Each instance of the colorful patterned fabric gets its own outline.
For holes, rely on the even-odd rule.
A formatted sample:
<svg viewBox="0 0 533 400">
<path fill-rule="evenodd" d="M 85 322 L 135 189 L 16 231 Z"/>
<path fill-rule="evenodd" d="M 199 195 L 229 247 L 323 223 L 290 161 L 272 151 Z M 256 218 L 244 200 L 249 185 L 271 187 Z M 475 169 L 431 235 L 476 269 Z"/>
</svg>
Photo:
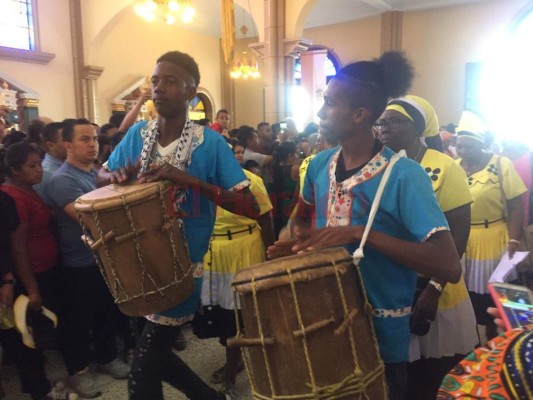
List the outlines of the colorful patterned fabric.
<svg viewBox="0 0 533 400">
<path fill-rule="evenodd" d="M 529 400 L 533 398 L 533 325 L 527 328 L 511 330 L 492 340 L 484 347 L 479 348 L 469 355 L 444 378 L 438 393 L 437 400 L 469 399 L 488 400 Z"/>
</svg>

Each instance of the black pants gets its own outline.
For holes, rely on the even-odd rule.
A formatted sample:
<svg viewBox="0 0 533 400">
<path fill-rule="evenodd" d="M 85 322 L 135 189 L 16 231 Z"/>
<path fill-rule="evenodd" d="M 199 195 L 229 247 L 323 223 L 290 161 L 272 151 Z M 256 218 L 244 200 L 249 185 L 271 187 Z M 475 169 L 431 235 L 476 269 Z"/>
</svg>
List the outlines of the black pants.
<svg viewBox="0 0 533 400">
<path fill-rule="evenodd" d="M 66 267 L 63 270 L 66 286 L 64 297 L 63 323 L 61 333 L 63 354 L 69 376 L 84 369 L 88 366 L 90 359 L 90 342 L 94 344 L 97 363 L 104 364 L 110 362 L 118 356 L 115 341 L 115 336 L 117 328 L 118 309 L 114 302 L 107 286 L 97 266 L 93 266 L 80 268 Z"/>
<path fill-rule="evenodd" d="M 166 382 L 186 395 L 188 399 L 197 400 L 211 400 L 222 399 L 226 398 L 220 395 L 206 384 L 186 363 L 173 353 L 172 349 L 179 327 L 160 325 L 147 321 L 138 345 L 131 369 L 128 386 L 130 400 L 163 400 L 162 381 Z"/>
<path fill-rule="evenodd" d="M 456 355 L 454 356 L 438 358 L 423 358 L 408 364 L 408 386 L 406 399 L 413 400 L 435 400 L 439 387 L 445 375 L 453 369 L 466 355 Z"/>
<path fill-rule="evenodd" d="M 407 387 L 407 362 L 402 362 L 404 363 L 385 364 L 385 375 L 387 382 L 389 390 L 389 400 L 404 400 Z"/>
<path fill-rule="evenodd" d="M 47 395 L 51 388 L 50 382 L 47 378 L 45 371 L 45 362 L 42 349 L 32 349 L 27 347 L 23 344 L 21 335 L 15 328 L 10 330 L 0 331 L 0 341 L 3 347 L 9 349 L 13 356 L 23 391 L 30 394 L 33 399 L 42 399 Z M 64 288 L 61 269 L 58 267 L 54 267 L 44 272 L 34 273 L 39 289 L 43 303 L 43 305 L 58 315 L 61 315 L 61 294 Z M 22 294 L 28 294 L 19 283 L 15 289 L 15 296 Z"/>
</svg>

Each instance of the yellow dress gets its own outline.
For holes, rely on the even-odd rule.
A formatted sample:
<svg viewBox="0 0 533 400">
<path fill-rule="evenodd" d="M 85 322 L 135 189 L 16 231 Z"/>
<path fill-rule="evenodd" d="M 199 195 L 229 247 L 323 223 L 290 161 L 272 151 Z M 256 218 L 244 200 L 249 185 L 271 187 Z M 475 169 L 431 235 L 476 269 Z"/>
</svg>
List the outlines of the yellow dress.
<svg viewBox="0 0 533 400">
<path fill-rule="evenodd" d="M 204 258 L 204 277 L 202 285 L 202 305 L 219 305 L 225 309 L 232 310 L 235 306 L 231 284 L 234 274 L 241 269 L 265 261 L 265 249 L 259 226 L 255 220 L 242 216 L 237 215 L 225 210 L 221 207 L 217 207 L 217 214 L 215 224 L 208 251 Z M 272 205 L 262 179 L 249 171 L 243 170 L 251 184 L 250 189 L 256 198 L 260 208 L 260 216 L 271 211 Z"/>
<path fill-rule="evenodd" d="M 431 324 L 428 334 L 424 336 L 411 335 L 410 348 L 410 362 L 415 361 L 421 357 L 428 358 L 440 358 L 446 356 L 452 356 L 456 354 L 467 354 L 473 350 L 478 341 L 476 329 L 476 322 L 474 312 L 463 277 L 457 284 L 447 284 L 440 298 L 436 318 Z M 439 204 L 444 213 L 472 203 L 472 197 L 470 193 L 465 172 L 452 158 L 435 150 L 427 149 L 420 163 L 430 178 Z"/>
<path fill-rule="evenodd" d="M 484 168 L 468 177 L 468 184 L 474 201 L 471 210 L 471 229 L 464 260 L 464 276 L 469 291 L 482 294 L 488 294 L 487 282 L 506 249 L 509 238 L 506 223 L 503 218 L 503 206 L 497 169 L 499 163 L 501 167 L 501 174 L 503 181 L 503 190 L 507 201 L 526 193 L 526 188 L 510 160 L 504 156 L 493 155 Z"/>
</svg>

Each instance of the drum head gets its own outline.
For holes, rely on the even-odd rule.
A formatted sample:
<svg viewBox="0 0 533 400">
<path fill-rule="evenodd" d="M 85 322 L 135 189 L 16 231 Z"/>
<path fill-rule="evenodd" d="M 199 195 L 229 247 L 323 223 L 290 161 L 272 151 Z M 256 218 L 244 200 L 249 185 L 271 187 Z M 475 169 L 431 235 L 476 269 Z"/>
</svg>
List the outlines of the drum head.
<svg viewBox="0 0 533 400">
<path fill-rule="evenodd" d="M 255 265 L 251 267 L 238 271 L 235 275 L 232 284 L 237 291 L 241 293 L 252 291 L 252 280 L 255 290 L 265 290 L 277 286 L 288 284 L 289 280 L 294 282 L 317 279 L 324 276 L 330 275 L 336 273 L 331 266 L 337 266 L 340 272 L 345 272 L 352 264 L 352 257 L 346 249 L 338 247 L 323 250 L 304 253 L 278 259 Z"/>
<path fill-rule="evenodd" d="M 120 184 L 112 184 L 92 191 L 83 195 L 76 200 L 74 207 L 77 211 L 83 212 L 108 210 L 117 207 L 121 207 L 125 204 L 131 205 L 131 204 L 147 200 L 153 197 L 157 196 L 161 193 L 166 193 L 171 187 L 171 183 L 166 181 L 140 184 L 136 182 L 124 185 Z"/>
</svg>

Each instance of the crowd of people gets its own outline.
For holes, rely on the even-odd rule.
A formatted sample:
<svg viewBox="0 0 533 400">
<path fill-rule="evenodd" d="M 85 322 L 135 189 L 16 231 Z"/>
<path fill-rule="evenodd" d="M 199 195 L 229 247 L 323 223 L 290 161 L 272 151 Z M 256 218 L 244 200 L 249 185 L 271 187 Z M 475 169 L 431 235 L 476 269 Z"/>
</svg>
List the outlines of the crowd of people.
<svg viewBox="0 0 533 400">
<path fill-rule="evenodd" d="M 28 348 L 12 324 L 1 322 L 0 343 L 19 371 L 21 390 L 37 400 L 91 398 L 101 395 L 94 372 L 128 380 L 129 399 L 161 400 L 163 380 L 193 399 L 234 399 L 236 376 L 243 368 L 240 350 L 226 347 L 226 364 L 213 367 L 211 384 L 221 384 L 217 390 L 205 382 L 172 350 L 185 348 L 181 328 L 208 306 L 216 324 L 216 335 L 224 347 L 242 323 L 231 285 L 235 272 L 268 259 L 341 245 L 354 253 L 368 219 L 369 211 L 386 167 L 396 152 L 406 153 L 395 165 L 371 229 L 360 268 L 373 315 L 380 355 L 383 359 L 390 400 L 446 398 L 446 387 L 438 389 L 446 374 L 481 343 L 478 326 L 486 326 L 485 337 L 493 340 L 498 331 L 486 308 L 495 307 L 487 288 L 489 278 L 505 251 L 512 257 L 522 244 L 523 229 L 530 224 L 531 152 L 508 142 L 499 153 L 486 140 L 486 127 L 476 114 L 465 112 L 457 125 L 440 126 L 435 110 L 427 100 L 409 93 L 415 70 L 403 53 L 389 52 L 372 61 L 348 64 L 329 82 L 319 114 L 320 124 L 310 123 L 299 133 L 292 118 L 278 123 L 261 122 L 232 129 L 230 110 L 219 109 L 214 120 L 189 121 L 188 106 L 200 82 L 200 68 L 190 56 L 174 50 L 158 58 L 151 80 L 152 94 L 143 93 L 128 115 L 115 114 L 102 127 L 83 119 L 66 119 L 60 123 L 35 119 L 24 132 L 2 125 L 0 217 L 3 222 L 0 231 L 0 305 L 4 317 L 18 294 L 26 294 L 31 310 L 51 309 L 58 316 L 57 341 L 68 375 L 66 382 L 49 382 L 42 348 Z M 167 180 L 175 184 L 174 208 L 181 213 L 195 284 L 194 293 L 179 305 L 142 318 L 128 318 L 119 312 L 92 253 L 81 239 L 83 233 L 73 204 L 77 198 L 109 183 L 126 183 L 136 178 L 140 183 Z M 151 97 L 155 118 L 137 121 L 141 107 Z M 120 356 L 115 341 L 121 335 L 127 351 Z M 519 278 L 527 285 L 530 280 L 527 264 Z"/>
</svg>

